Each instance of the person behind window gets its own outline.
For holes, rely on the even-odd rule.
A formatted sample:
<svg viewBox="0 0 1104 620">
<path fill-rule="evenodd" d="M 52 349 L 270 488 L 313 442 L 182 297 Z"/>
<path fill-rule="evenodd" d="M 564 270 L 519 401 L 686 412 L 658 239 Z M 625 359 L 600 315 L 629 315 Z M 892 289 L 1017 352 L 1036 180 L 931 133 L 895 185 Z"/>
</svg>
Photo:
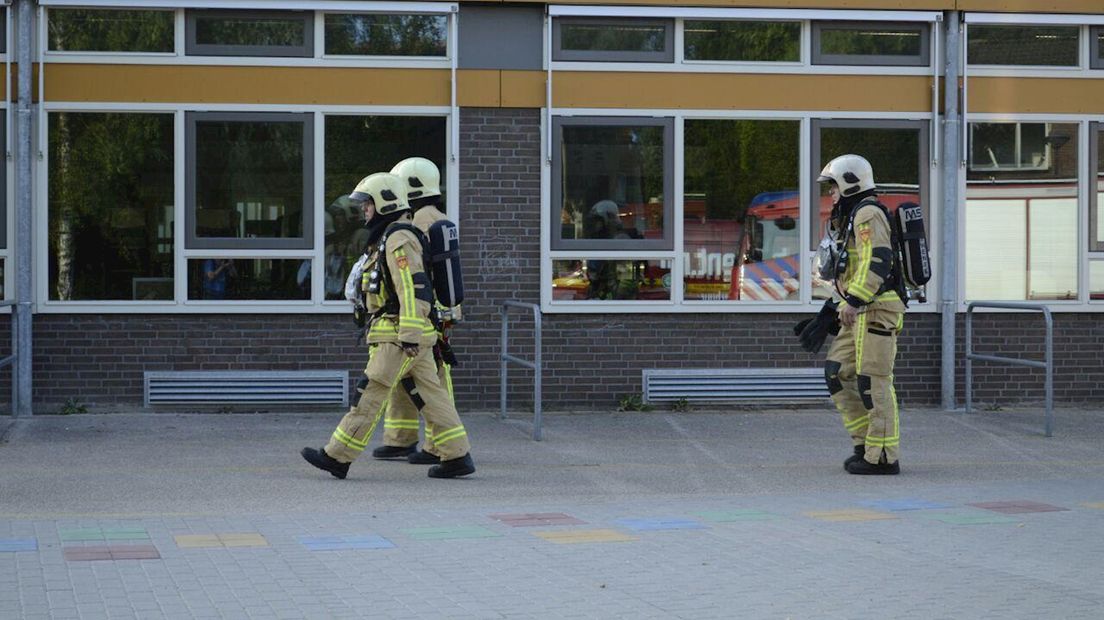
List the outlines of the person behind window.
<svg viewBox="0 0 1104 620">
<path fill-rule="evenodd" d="M 205 259 L 201 265 L 203 290 L 203 298 L 219 300 L 226 298 L 230 280 L 237 275 L 231 259 Z"/>
<path fill-rule="evenodd" d="M 587 260 L 588 299 L 631 299 L 635 297 L 634 282 L 631 278 L 622 283 L 618 271 L 618 262 L 609 260 Z M 605 199 L 597 202 L 591 207 L 584 219 L 585 239 L 628 239 L 632 238 L 623 224 L 619 207 L 613 200 Z"/>
</svg>

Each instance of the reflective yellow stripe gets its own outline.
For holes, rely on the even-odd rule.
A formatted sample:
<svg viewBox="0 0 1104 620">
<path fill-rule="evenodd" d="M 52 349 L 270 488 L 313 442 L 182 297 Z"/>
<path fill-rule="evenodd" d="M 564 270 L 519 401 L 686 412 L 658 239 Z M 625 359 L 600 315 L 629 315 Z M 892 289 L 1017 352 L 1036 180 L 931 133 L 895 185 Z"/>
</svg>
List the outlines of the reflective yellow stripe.
<svg viewBox="0 0 1104 620">
<path fill-rule="evenodd" d="M 416 430 L 419 428 L 419 424 L 417 420 L 402 420 L 387 418 L 384 424 L 385 428 L 400 429 L 412 429 Z"/>
<path fill-rule="evenodd" d="M 849 292 L 853 292 L 864 301 L 870 301 L 875 294 L 866 287 L 866 281 L 869 274 L 870 267 L 872 260 L 873 243 L 869 240 L 864 240 L 860 242 L 860 259 L 855 273 L 851 279 L 848 286 Z"/>
<path fill-rule="evenodd" d="M 452 379 L 451 378 L 451 367 L 447 364 L 443 364 L 443 372 L 445 385 L 449 395 L 450 400 L 455 400 L 454 396 Z"/>
<path fill-rule="evenodd" d="M 851 421 L 847 421 L 846 418 L 844 422 L 845 429 L 850 431 L 855 430 L 863 426 L 868 424 L 869 420 L 869 414 L 868 414 L 861 417 Z"/>
<path fill-rule="evenodd" d="M 414 292 L 414 287 L 410 270 L 405 260 L 403 260 L 399 270 L 402 287 L 402 299 L 403 303 L 401 309 L 400 326 L 403 326 L 403 321 L 407 319 L 420 320 L 417 315 Z M 396 259 L 405 259 L 405 252 L 401 247 L 395 251 Z"/>
<path fill-rule="evenodd" d="M 442 444 L 466 435 L 466 430 L 462 425 L 446 431 L 436 434 L 434 438 L 434 443 L 438 445 Z"/>
<path fill-rule="evenodd" d="M 854 334 L 856 354 L 856 374 L 862 374 L 863 352 L 867 318 L 865 313 L 859 313 L 856 322 L 854 329 Z"/>
<path fill-rule="evenodd" d="M 339 428 L 336 428 L 332 436 L 336 441 L 357 452 L 363 451 L 367 446 L 366 442 L 359 441 L 349 435 Z"/>
</svg>

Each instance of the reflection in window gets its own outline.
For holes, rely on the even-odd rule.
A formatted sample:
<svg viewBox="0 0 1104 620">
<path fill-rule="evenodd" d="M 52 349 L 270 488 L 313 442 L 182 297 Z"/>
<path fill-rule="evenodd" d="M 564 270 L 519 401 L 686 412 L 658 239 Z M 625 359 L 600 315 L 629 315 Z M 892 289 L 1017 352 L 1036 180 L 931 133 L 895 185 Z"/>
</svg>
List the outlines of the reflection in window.
<svg viewBox="0 0 1104 620">
<path fill-rule="evenodd" d="M 1009 169 L 967 170 L 965 251 L 966 297 L 971 300 L 1035 300 L 1076 299 L 1078 295 L 1077 222 L 1078 200 L 1077 123 L 1046 125 L 1045 141 L 1052 148 L 1051 166 L 1040 170 Z"/>
<path fill-rule="evenodd" d="M 685 60 L 725 61 L 794 61 L 799 61 L 801 27 L 800 23 L 792 22 L 697 21 L 685 21 Z"/>
<path fill-rule="evenodd" d="M 1095 201 L 1091 201 L 1090 226 L 1093 235 L 1090 239 L 1089 251 L 1104 251 L 1104 130 L 1098 123 L 1090 135 L 1095 135 L 1096 145 L 1095 156 L 1096 160 L 1089 169 L 1095 171 L 1095 188 L 1090 184 L 1090 197 L 1095 196 Z"/>
<path fill-rule="evenodd" d="M 313 15 L 305 12 L 203 10 L 189 12 L 187 20 L 187 53 L 198 55 L 231 55 L 299 57 L 313 55 Z"/>
<path fill-rule="evenodd" d="M 684 236 L 683 263 L 686 300 L 732 299 L 751 300 L 777 300 L 796 299 L 798 295 L 800 242 L 798 177 L 799 169 L 799 123 L 795 121 L 713 120 L 686 120 L 685 125 Z"/>
<path fill-rule="evenodd" d="M 1089 263 L 1089 286 L 1090 300 L 1104 300 L 1104 260 L 1091 260 Z"/>
<path fill-rule="evenodd" d="M 209 258 L 188 260 L 188 300 L 309 300 L 311 296 L 311 259 L 226 258 Z"/>
<path fill-rule="evenodd" d="M 925 66 L 929 65 L 928 40 L 928 25 L 911 23 L 905 24 L 867 23 L 853 24 L 830 22 L 813 22 L 813 42 L 814 64 L 897 65 L 912 65 Z"/>
<path fill-rule="evenodd" d="M 1020 26 L 998 25 L 969 25 L 967 38 L 968 46 L 967 58 L 970 65 L 1062 66 L 1078 66 L 1079 26 Z"/>
<path fill-rule="evenodd" d="M 970 133 L 970 167 L 974 170 L 1043 170 L 1050 166 L 1049 160 L 1050 144 L 1047 138 L 1048 126 L 1044 123 L 972 123 Z"/>
<path fill-rule="evenodd" d="M 447 56 L 448 17 L 441 15 L 333 14 L 325 14 L 325 53 L 335 55 L 425 56 Z"/>
<path fill-rule="evenodd" d="M 666 28 L 661 24 L 625 20 L 619 24 L 599 23 L 564 23 L 561 27 L 561 49 L 566 51 L 627 52 L 663 52 L 666 48 Z"/>
<path fill-rule="evenodd" d="M 48 25 L 48 43 L 50 51 L 110 52 L 151 52 L 170 53 L 174 51 L 174 28 L 175 16 L 173 11 L 97 9 L 64 9 L 50 8 L 47 13 Z"/>
<path fill-rule="evenodd" d="M 303 238 L 304 190 L 304 124 L 297 121 L 238 121 L 197 119 L 195 123 L 195 235 L 201 238 Z"/>
<path fill-rule="evenodd" d="M 1104 27 L 1096 27 L 1091 30 L 1091 48 L 1090 67 L 1097 69 L 1104 68 Z"/>
<path fill-rule="evenodd" d="M 341 197 L 350 193 L 359 181 L 373 172 L 388 171 L 398 162 L 408 157 L 426 157 L 437 165 L 443 179 L 447 178 L 446 163 L 446 119 L 442 117 L 392 116 L 348 116 L 326 115 L 325 120 L 325 196 L 328 204 L 325 217 L 326 299 L 344 299 L 343 289 L 344 279 L 352 265 L 365 250 L 366 232 L 362 225 L 363 214 Z M 444 181 L 442 182 L 442 213 L 445 209 Z"/>
<path fill-rule="evenodd" d="M 631 125 L 612 126 L 581 125 L 562 127 L 561 204 L 559 234 L 560 239 L 604 240 L 664 239 L 664 126 Z"/>
<path fill-rule="evenodd" d="M 670 261 L 610 259 L 553 260 L 552 291 L 554 300 L 670 300 Z"/>
<path fill-rule="evenodd" d="M 53 300 L 144 300 L 173 298 L 173 271 L 174 151 L 172 114 L 50 112 L 48 122 L 49 164 L 48 209 L 49 297 Z"/>
</svg>

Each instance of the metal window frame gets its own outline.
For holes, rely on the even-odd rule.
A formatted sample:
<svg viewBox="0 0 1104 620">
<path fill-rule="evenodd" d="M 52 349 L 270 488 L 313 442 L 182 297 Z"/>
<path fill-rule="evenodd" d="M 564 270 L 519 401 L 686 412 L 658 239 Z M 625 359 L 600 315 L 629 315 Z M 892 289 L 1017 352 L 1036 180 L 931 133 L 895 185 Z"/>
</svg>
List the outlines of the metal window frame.
<svg viewBox="0 0 1104 620">
<path fill-rule="evenodd" d="M 967 163 L 966 168 L 967 172 L 974 171 L 980 172 L 995 171 L 1017 172 L 1022 171 L 1040 171 L 1050 169 L 1052 161 L 1052 146 L 1044 141 L 1046 165 L 1036 166 L 1024 166 L 1018 165 L 1022 155 L 1023 144 L 1022 133 L 1022 128 L 1024 124 L 1037 125 L 1044 125 L 1044 139 L 1047 134 L 1052 123 L 1044 121 L 1040 122 L 1016 121 L 1003 122 L 999 121 L 972 121 L 966 125 L 967 155 Z M 980 124 L 1014 124 L 1016 131 L 1015 136 L 1014 153 L 1017 165 L 1004 168 L 997 166 L 975 165 L 973 149 L 973 133 L 975 126 Z"/>
<path fill-rule="evenodd" d="M 804 39 L 803 32 L 805 28 L 803 20 L 795 19 L 777 19 L 773 20 L 757 19 L 691 19 L 680 19 L 676 27 L 676 33 L 681 34 L 679 49 L 681 56 L 681 63 L 689 65 L 696 65 L 700 63 L 747 63 L 777 65 L 782 64 L 798 65 L 802 63 L 802 57 Z M 767 25 L 778 24 L 794 24 L 798 26 L 797 35 L 798 51 L 796 60 L 759 60 L 735 58 L 723 59 L 688 59 L 685 54 L 686 50 L 685 32 L 688 22 L 707 23 L 734 23 Z"/>
<path fill-rule="evenodd" d="M 310 262 L 310 270 L 308 275 L 312 288 L 318 279 L 315 269 L 318 265 L 313 254 L 309 256 L 265 256 L 227 255 L 212 254 L 208 256 L 187 256 L 184 261 L 185 265 L 183 273 L 178 278 L 183 280 L 184 296 L 181 301 L 189 305 L 205 305 L 217 307 L 229 304 L 258 303 L 313 304 L 312 300 L 313 290 L 308 290 L 306 299 L 285 299 L 256 297 L 248 299 L 215 299 L 193 298 L 189 297 L 191 278 L 191 266 L 194 262 L 202 265 L 202 261 L 225 259 L 234 261 L 245 260 L 256 260 L 269 261 L 273 263 L 281 261 L 290 261 L 300 264 L 304 261 Z"/>
<path fill-rule="evenodd" d="M 304 10 L 305 0 L 41 0 L 37 1 L 38 6 L 49 6 L 117 8 L 162 8 L 177 9 L 185 6 L 189 9 L 279 10 Z M 456 2 L 385 1 L 357 0 L 310 0 L 310 11 L 386 12 L 435 13 L 449 13 L 455 11 Z"/>
<path fill-rule="evenodd" d="M 821 52 L 822 33 L 825 29 L 838 30 L 851 30 L 868 29 L 872 26 L 870 21 L 843 21 L 811 20 L 811 65 L 877 66 L 903 66 L 932 67 L 931 38 L 931 23 L 899 21 L 895 22 L 873 22 L 877 26 L 884 26 L 884 28 L 917 30 L 920 42 L 920 53 L 914 57 L 900 57 L 874 54 L 860 55 L 826 54 Z"/>
<path fill-rule="evenodd" d="M 185 226 L 184 249 L 191 250 L 231 249 L 270 250 L 314 250 L 315 197 L 314 192 L 314 112 L 210 112 L 188 111 L 184 113 L 185 131 L 184 155 L 185 159 Z M 198 237 L 196 233 L 196 124 L 203 121 L 256 122 L 299 122 L 303 128 L 302 150 L 303 154 L 302 170 L 303 178 L 303 208 L 301 213 L 303 232 L 302 238 L 222 238 Z"/>
<path fill-rule="evenodd" d="M 315 15 L 314 10 L 284 11 L 223 9 L 187 9 L 185 13 L 185 56 L 240 56 L 310 58 L 314 56 L 314 19 Z M 260 18 L 261 17 L 286 17 L 290 21 L 298 21 L 302 23 L 304 34 L 303 44 L 299 46 L 252 45 L 201 44 L 196 42 L 197 20 L 205 18 Z"/>
<path fill-rule="evenodd" d="M 674 48 L 675 22 L 673 18 L 601 17 L 568 17 L 553 20 L 552 47 L 552 61 L 596 62 L 617 62 L 674 63 Z M 562 49 L 562 28 L 566 19 L 566 25 L 587 25 L 610 26 L 633 24 L 662 26 L 664 30 L 664 40 L 665 48 L 662 52 L 566 50 Z"/>
<path fill-rule="evenodd" d="M 627 116 L 610 117 L 590 116 L 557 116 L 552 118 L 552 139 L 557 144 L 562 143 L 564 126 L 584 126 L 595 127 L 618 126 L 640 126 L 661 127 L 663 131 L 663 171 L 664 223 L 662 239 L 635 239 L 613 240 L 587 239 L 563 239 L 560 224 L 563 206 L 562 176 L 563 172 L 562 149 L 553 148 L 550 173 L 552 185 L 551 196 L 550 249 L 554 251 L 571 251 L 580 252 L 610 250 L 621 251 L 674 251 L 674 167 L 675 163 L 674 144 L 674 131 L 675 119 L 671 117 Z"/>
<path fill-rule="evenodd" d="M 1092 26 L 1089 30 L 1089 42 L 1090 46 L 1089 69 L 1104 69 L 1104 38 L 1104 26 Z"/>
<path fill-rule="evenodd" d="M 321 35 L 315 39 L 322 42 L 317 46 L 320 58 L 347 59 L 387 59 L 418 60 L 422 59 L 441 60 L 449 60 L 452 35 L 450 26 L 451 18 L 450 13 L 417 13 L 409 12 L 405 13 L 373 11 L 318 11 L 317 18 Z M 412 16 L 445 18 L 445 43 L 444 52 L 440 55 L 382 55 L 360 54 L 338 54 L 328 52 L 326 47 L 330 39 L 326 34 L 326 19 L 330 16 L 377 16 L 375 15 L 392 16 Z"/>
<path fill-rule="evenodd" d="M 1089 154 L 1087 167 L 1089 187 L 1087 192 L 1089 203 L 1087 252 L 1104 252 L 1104 241 L 1098 241 L 1098 214 L 1100 209 L 1104 208 L 1099 198 L 1100 171 L 1104 169 L 1104 162 L 1100 161 L 1104 155 L 1099 147 L 1100 141 L 1104 133 L 1104 122 L 1089 122 L 1088 132 L 1089 136 L 1088 143 Z"/>
<path fill-rule="evenodd" d="M 1022 22 L 1014 23 L 974 23 L 970 25 L 997 28 L 1044 28 L 1065 27 L 1077 29 L 1077 40 L 1075 44 L 1076 51 L 1074 64 L 1062 65 L 1034 64 L 988 64 L 970 63 L 969 58 L 969 50 L 967 46 L 963 50 L 963 57 L 967 65 L 975 69 L 991 67 L 1055 70 L 1075 70 L 1081 68 L 1081 47 L 1080 38 L 1082 29 L 1080 24 L 1050 23 L 1035 23 L 1031 21 L 1026 20 Z"/>
<path fill-rule="evenodd" d="M 169 9 L 148 9 L 140 7 L 86 7 L 64 6 L 46 7 L 43 12 L 45 23 L 42 27 L 48 38 L 42 50 L 50 55 L 122 55 L 166 56 L 170 57 L 175 55 L 176 39 L 175 41 L 176 29 L 175 24 L 177 11 Z M 143 50 L 89 50 L 69 49 L 59 50 L 50 48 L 49 26 L 51 19 L 51 13 L 55 11 L 69 11 L 72 10 L 115 11 L 139 11 L 153 13 L 167 13 L 172 15 L 173 27 L 172 39 L 168 51 Z"/>
</svg>

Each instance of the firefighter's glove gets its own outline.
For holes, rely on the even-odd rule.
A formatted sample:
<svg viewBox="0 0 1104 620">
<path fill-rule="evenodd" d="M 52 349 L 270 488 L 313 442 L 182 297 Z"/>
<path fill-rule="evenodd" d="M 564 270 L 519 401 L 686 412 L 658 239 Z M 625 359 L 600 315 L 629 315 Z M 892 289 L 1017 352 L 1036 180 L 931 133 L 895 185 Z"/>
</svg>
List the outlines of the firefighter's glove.
<svg viewBox="0 0 1104 620">
<path fill-rule="evenodd" d="M 354 305 L 353 318 L 354 322 L 358 328 L 364 328 L 367 321 L 367 313 L 366 309 L 359 305 Z"/>
<path fill-rule="evenodd" d="M 412 358 L 416 357 L 419 353 L 419 345 L 416 343 L 401 342 L 401 347 L 403 351 L 406 356 Z"/>
<path fill-rule="evenodd" d="M 801 347 L 806 351 L 812 353 L 818 352 L 829 334 L 836 335 L 839 329 L 837 310 L 837 304 L 829 299 L 815 317 L 803 320 L 794 326 L 794 332 L 797 336 Z"/>
<path fill-rule="evenodd" d="M 440 354 L 441 360 L 450 367 L 457 367 L 457 359 L 454 351 L 449 342 L 444 339 L 439 339 L 437 344 Z"/>
</svg>

